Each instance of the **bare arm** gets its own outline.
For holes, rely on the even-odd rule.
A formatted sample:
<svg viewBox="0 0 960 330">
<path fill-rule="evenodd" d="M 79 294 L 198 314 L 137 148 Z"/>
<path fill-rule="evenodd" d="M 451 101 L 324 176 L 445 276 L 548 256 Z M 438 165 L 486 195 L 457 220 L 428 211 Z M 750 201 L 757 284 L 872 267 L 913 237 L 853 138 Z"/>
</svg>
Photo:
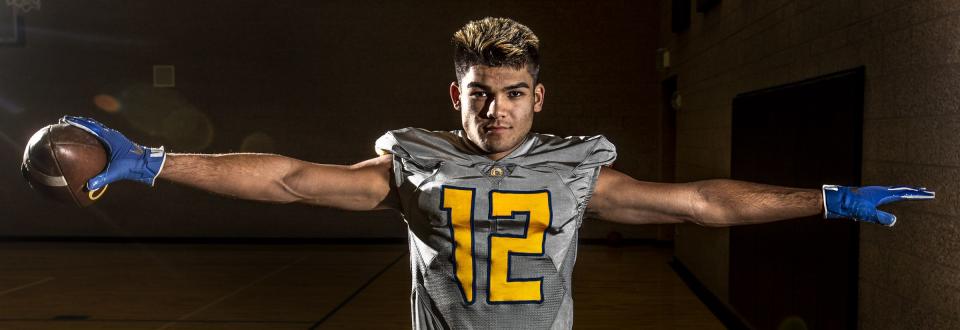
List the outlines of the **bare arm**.
<svg viewBox="0 0 960 330">
<path fill-rule="evenodd" d="M 648 224 L 692 222 L 703 226 L 716 227 L 762 223 L 821 214 L 823 210 L 822 194 L 819 190 L 782 187 L 740 181 L 721 179 L 676 184 L 645 182 L 639 181 L 610 168 L 603 168 L 587 211 L 594 216 L 609 221 L 632 224 Z"/>
<path fill-rule="evenodd" d="M 392 155 L 387 155 L 372 159 L 350 166 L 317 164 L 278 155 L 266 154 L 230 154 L 216 155 L 194 154 L 168 154 L 159 178 L 215 193 L 246 199 L 280 203 L 301 202 L 349 210 L 369 210 L 395 207 L 395 197 L 390 187 L 390 170 L 392 166 Z"/>
</svg>

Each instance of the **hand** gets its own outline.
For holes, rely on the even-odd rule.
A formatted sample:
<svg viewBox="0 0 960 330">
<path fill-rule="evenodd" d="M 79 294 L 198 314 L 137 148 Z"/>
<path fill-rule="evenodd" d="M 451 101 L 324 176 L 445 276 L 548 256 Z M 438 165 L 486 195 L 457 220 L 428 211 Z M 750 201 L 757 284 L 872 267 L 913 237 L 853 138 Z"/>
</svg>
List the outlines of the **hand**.
<svg viewBox="0 0 960 330">
<path fill-rule="evenodd" d="M 120 180 L 131 180 L 147 184 L 153 185 L 163 166 L 166 156 L 163 147 L 155 148 L 146 148 L 135 144 L 118 131 L 111 129 L 92 119 L 81 117 L 65 116 L 60 121 L 82 129 L 94 135 L 107 147 L 108 155 L 107 169 L 87 181 L 87 188 L 92 191 L 103 187 L 110 183 Z"/>
<path fill-rule="evenodd" d="M 935 198 L 935 192 L 926 190 L 926 188 L 918 188 L 902 186 L 890 187 L 883 186 L 849 187 L 830 185 L 823 185 L 823 197 L 825 205 L 825 218 L 851 218 L 855 220 L 881 224 L 889 227 L 894 225 L 896 221 L 896 216 L 886 212 L 878 210 L 876 206 L 903 200 L 926 200 Z"/>
</svg>

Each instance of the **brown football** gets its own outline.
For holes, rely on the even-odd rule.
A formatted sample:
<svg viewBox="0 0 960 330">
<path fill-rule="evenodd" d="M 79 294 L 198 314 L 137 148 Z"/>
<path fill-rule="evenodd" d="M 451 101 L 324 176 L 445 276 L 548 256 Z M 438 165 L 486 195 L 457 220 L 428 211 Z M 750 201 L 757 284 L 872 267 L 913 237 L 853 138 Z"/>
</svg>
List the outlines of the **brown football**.
<svg viewBox="0 0 960 330">
<path fill-rule="evenodd" d="M 103 194 L 103 189 L 91 192 L 86 189 L 86 181 L 105 169 L 107 162 L 107 153 L 104 147 L 96 137 L 81 129 L 67 124 L 61 123 L 43 127 L 30 138 L 25 150 L 21 167 L 21 172 L 32 188 L 47 198 L 84 207 L 92 204 Z"/>
</svg>

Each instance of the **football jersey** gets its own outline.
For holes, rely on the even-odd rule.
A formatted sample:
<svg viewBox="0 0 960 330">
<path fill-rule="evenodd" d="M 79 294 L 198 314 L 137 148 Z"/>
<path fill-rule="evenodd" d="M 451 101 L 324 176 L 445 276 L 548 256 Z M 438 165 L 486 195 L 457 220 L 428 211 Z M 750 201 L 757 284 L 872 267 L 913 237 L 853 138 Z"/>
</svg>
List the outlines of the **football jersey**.
<svg viewBox="0 0 960 330">
<path fill-rule="evenodd" d="M 491 160 L 467 140 L 463 131 L 445 132 L 407 128 L 388 132 L 376 141 L 377 152 L 393 154 L 394 183 L 398 189 L 402 215 L 407 224 L 412 276 L 411 310 L 414 329 L 483 328 L 570 329 L 573 321 L 573 308 L 571 276 L 576 258 L 578 231 L 601 167 L 612 163 L 616 156 L 615 147 L 603 136 L 562 138 L 550 135 L 530 133 L 515 151 L 497 161 Z"/>
</svg>

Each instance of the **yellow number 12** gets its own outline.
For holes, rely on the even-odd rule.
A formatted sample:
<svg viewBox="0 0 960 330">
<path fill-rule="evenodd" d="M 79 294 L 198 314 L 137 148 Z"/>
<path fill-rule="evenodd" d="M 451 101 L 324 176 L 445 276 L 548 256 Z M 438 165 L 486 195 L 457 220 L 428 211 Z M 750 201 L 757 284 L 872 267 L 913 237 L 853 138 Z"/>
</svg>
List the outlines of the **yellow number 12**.
<svg viewBox="0 0 960 330">
<path fill-rule="evenodd" d="M 542 303 L 542 278 L 510 278 L 510 256 L 535 256 L 544 254 L 545 231 L 550 225 L 552 217 L 549 191 L 495 191 L 489 192 L 490 219 L 513 218 L 522 214 L 527 215 L 524 232 L 518 235 L 502 234 L 489 234 L 489 256 L 488 303 Z M 455 270 L 455 277 L 466 303 L 473 303 L 476 289 L 476 263 L 474 257 L 474 233 L 473 226 L 475 198 L 475 189 L 446 186 L 442 187 L 441 210 L 447 211 L 453 242 L 452 260 Z"/>
</svg>

